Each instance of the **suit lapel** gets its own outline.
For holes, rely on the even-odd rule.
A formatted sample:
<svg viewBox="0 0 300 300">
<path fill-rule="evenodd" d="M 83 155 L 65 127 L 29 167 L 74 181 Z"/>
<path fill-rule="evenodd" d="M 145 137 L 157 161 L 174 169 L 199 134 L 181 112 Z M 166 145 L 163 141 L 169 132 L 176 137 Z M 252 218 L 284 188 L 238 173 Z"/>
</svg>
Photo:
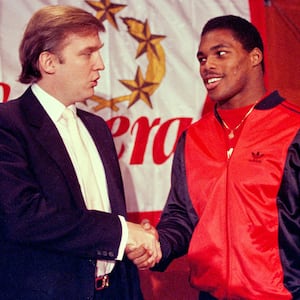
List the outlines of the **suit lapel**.
<svg viewBox="0 0 300 300">
<path fill-rule="evenodd" d="M 55 125 L 50 118 L 39 102 L 29 88 L 26 92 L 22 101 L 22 109 L 28 122 L 31 126 L 31 128 L 38 143 L 40 143 L 43 147 L 63 174 L 69 187 L 70 192 L 77 203 L 81 208 L 85 207 L 84 201 L 80 189 L 76 174 L 64 144 Z"/>
<path fill-rule="evenodd" d="M 55 125 L 39 102 L 33 94 L 29 87 L 22 97 L 22 110 L 38 143 L 40 143 L 56 165 L 65 178 L 71 194 L 79 207 L 86 208 L 74 168 L 68 154 L 64 144 Z M 104 166 L 108 187 L 109 198 L 111 206 L 112 212 L 126 216 L 126 210 L 124 198 L 123 184 L 120 175 L 118 158 L 114 155 L 115 151 L 113 142 L 108 134 L 108 129 L 100 122 L 95 121 L 95 116 L 79 110 L 78 115 L 82 120 L 92 137 L 99 153 Z"/>
<path fill-rule="evenodd" d="M 120 175 L 118 158 L 115 154 L 115 150 L 113 142 L 107 132 L 108 128 L 104 126 L 100 121 L 96 122 L 94 115 L 78 110 L 78 115 L 81 119 L 84 124 L 92 137 L 98 151 L 104 167 L 107 181 L 109 198 L 111 206 L 112 212 L 125 216 L 126 214 L 126 210 L 124 197 L 123 184 Z"/>
</svg>

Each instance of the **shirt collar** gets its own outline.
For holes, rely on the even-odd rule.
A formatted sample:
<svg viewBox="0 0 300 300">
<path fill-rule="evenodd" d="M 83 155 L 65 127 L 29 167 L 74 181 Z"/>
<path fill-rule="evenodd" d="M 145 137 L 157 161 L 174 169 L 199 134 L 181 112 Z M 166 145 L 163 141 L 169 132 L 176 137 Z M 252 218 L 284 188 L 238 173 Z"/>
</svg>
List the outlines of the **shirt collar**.
<svg viewBox="0 0 300 300">
<path fill-rule="evenodd" d="M 58 100 L 49 94 L 38 85 L 38 84 L 34 83 L 31 87 L 33 93 L 36 97 L 51 119 L 54 123 L 58 122 L 60 119 L 64 110 L 66 107 Z M 76 115 L 76 107 L 73 103 L 72 105 L 68 106 Z"/>
</svg>

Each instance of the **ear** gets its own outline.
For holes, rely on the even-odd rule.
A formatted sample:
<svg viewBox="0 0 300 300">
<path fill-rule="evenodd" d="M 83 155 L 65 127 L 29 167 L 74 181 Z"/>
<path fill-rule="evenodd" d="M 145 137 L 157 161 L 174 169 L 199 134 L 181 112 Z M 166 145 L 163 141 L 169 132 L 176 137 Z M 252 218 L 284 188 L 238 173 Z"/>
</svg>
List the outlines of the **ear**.
<svg viewBox="0 0 300 300">
<path fill-rule="evenodd" d="M 41 53 L 39 57 L 39 64 L 40 70 L 42 73 L 53 74 L 55 73 L 56 61 L 57 59 L 55 55 L 54 54 L 47 51 L 45 51 Z"/>
<path fill-rule="evenodd" d="M 261 64 L 261 63 L 263 59 L 263 54 L 260 49 L 256 47 L 256 48 L 253 49 L 250 53 L 252 66 L 254 66 L 254 67 L 260 64 Z"/>
</svg>

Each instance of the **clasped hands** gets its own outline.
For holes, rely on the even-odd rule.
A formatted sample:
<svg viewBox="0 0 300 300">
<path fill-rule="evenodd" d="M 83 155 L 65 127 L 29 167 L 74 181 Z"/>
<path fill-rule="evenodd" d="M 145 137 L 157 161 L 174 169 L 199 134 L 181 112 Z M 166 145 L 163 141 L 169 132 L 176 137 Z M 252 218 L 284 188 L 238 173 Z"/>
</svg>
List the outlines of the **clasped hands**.
<svg viewBox="0 0 300 300">
<path fill-rule="evenodd" d="M 129 259 L 141 270 L 145 270 L 150 268 L 160 261 L 162 254 L 158 238 L 158 234 L 155 228 L 150 224 L 148 220 L 142 220 L 141 224 L 137 224 L 129 222 L 127 222 L 128 228 L 128 240 L 125 251 Z"/>
</svg>

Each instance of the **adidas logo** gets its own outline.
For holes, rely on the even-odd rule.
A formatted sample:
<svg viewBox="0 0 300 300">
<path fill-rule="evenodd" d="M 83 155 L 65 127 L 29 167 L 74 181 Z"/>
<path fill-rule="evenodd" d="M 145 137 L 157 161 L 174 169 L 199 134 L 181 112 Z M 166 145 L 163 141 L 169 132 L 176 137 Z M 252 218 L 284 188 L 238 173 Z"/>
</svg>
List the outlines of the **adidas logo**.
<svg viewBox="0 0 300 300">
<path fill-rule="evenodd" d="M 258 151 L 256 152 L 251 152 L 251 157 L 252 155 L 251 159 L 249 159 L 250 162 L 254 162 L 261 163 L 262 161 L 262 157 L 263 159 L 264 154 Z"/>
</svg>

